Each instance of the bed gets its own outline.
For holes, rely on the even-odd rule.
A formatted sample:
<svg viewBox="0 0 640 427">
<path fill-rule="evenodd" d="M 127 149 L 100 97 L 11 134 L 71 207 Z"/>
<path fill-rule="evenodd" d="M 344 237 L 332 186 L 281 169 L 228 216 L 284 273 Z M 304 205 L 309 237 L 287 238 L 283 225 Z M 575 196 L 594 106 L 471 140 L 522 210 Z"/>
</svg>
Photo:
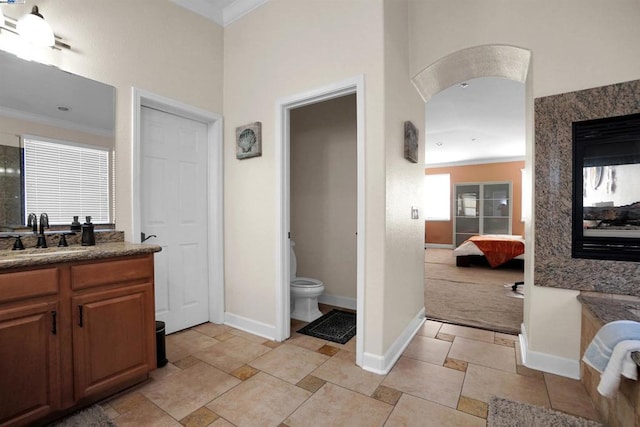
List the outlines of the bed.
<svg viewBox="0 0 640 427">
<path fill-rule="evenodd" d="M 524 239 L 518 235 L 483 235 L 479 236 L 473 236 L 465 241 L 453 251 L 453 255 L 456 256 L 456 266 L 461 267 L 467 267 L 473 264 L 487 264 L 494 268 L 504 265 L 510 265 L 522 268 L 524 264 Z"/>
</svg>

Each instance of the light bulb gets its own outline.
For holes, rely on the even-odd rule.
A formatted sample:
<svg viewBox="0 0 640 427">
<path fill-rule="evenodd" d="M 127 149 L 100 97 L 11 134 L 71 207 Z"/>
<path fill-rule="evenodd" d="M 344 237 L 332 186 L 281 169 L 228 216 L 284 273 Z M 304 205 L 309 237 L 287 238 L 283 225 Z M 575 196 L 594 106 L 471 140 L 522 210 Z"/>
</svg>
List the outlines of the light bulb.
<svg viewBox="0 0 640 427">
<path fill-rule="evenodd" d="M 23 17 L 18 20 L 16 28 L 21 37 L 25 38 L 29 42 L 38 46 L 52 46 L 55 44 L 55 40 L 53 30 L 40 13 L 37 6 L 33 6 L 32 12 L 23 16 Z"/>
</svg>

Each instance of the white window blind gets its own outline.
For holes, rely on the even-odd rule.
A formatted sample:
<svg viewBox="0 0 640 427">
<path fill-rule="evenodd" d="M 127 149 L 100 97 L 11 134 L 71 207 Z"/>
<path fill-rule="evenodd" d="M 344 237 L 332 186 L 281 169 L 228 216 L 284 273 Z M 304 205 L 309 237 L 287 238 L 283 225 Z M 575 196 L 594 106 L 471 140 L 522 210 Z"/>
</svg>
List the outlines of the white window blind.
<svg viewBox="0 0 640 427">
<path fill-rule="evenodd" d="M 79 216 L 82 223 L 86 216 L 92 216 L 92 223 L 110 223 L 110 185 L 109 174 L 110 150 L 104 147 L 77 145 L 72 143 L 37 140 L 26 136 L 24 142 L 25 215 L 47 213 L 51 224 L 70 224 L 74 216 Z"/>
<path fill-rule="evenodd" d="M 450 182 L 450 174 L 434 174 L 432 175 L 425 175 L 424 185 L 425 205 L 424 204 L 425 218 L 428 221 L 449 221 L 451 209 Z"/>
</svg>

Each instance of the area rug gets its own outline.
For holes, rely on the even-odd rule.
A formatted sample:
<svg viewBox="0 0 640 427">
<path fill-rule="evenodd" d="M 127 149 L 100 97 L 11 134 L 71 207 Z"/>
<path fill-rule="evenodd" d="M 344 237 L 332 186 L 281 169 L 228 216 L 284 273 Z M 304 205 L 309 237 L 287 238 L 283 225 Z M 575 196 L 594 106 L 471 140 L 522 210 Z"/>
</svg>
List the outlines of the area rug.
<svg viewBox="0 0 640 427">
<path fill-rule="evenodd" d="M 438 320 L 512 334 L 518 334 L 523 320 L 523 299 L 515 298 L 505 295 L 505 284 L 523 280 L 524 273 L 518 270 L 502 269 L 493 269 L 481 266 L 455 267 L 455 260 L 450 249 L 434 249 L 430 248 L 425 251 L 425 284 L 424 288 L 426 316 L 431 319 Z"/>
<path fill-rule="evenodd" d="M 326 314 L 305 326 L 297 331 L 299 333 L 334 342 L 344 344 L 350 340 L 356 333 L 356 313 L 334 309 Z"/>
<path fill-rule="evenodd" d="M 72 414 L 67 417 L 48 425 L 48 427 L 89 427 L 87 426 L 96 427 L 114 427 L 117 425 L 110 420 L 102 408 L 98 405 L 94 405 Z"/>
<path fill-rule="evenodd" d="M 493 396 L 489 402 L 487 424 L 488 427 L 510 427 L 514 426 L 525 427 L 551 426 L 558 427 L 601 427 L 602 423 L 577 417 L 549 409 Z"/>
</svg>

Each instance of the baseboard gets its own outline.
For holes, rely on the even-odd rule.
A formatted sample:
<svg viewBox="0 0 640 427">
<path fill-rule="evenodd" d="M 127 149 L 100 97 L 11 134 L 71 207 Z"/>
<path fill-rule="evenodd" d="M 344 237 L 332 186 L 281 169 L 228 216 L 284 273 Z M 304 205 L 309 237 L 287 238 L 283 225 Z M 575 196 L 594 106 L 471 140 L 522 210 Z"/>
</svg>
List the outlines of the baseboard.
<svg viewBox="0 0 640 427">
<path fill-rule="evenodd" d="M 424 246 L 425 249 L 429 248 L 440 249 L 454 249 L 454 246 L 451 244 L 439 244 L 429 243 L 425 243 Z"/>
<path fill-rule="evenodd" d="M 388 374 L 389 372 L 425 321 L 425 310 L 423 307 L 412 320 L 383 356 L 365 352 L 363 354 L 363 359 L 362 368 L 367 371 L 382 375 Z"/>
<path fill-rule="evenodd" d="M 225 311 L 225 319 L 224 324 L 240 330 L 272 340 L 276 340 L 276 326 L 260 322 L 231 313 Z"/>
<path fill-rule="evenodd" d="M 521 334 L 519 335 L 520 347 L 523 360 L 522 361 L 523 365 L 529 368 L 570 378 L 575 379 L 580 379 L 580 362 L 576 360 L 534 351 L 528 349 L 528 342 L 525 325 L 521 324 Z"/>
<path fill-rule="evenodd" d="M 357 310 L 357 299 L 355 298 L 324 294 L 321 294 L 318 299 L 319 303 L 330 305 L 334 306 L 353 310 Z"/>
</svg>

